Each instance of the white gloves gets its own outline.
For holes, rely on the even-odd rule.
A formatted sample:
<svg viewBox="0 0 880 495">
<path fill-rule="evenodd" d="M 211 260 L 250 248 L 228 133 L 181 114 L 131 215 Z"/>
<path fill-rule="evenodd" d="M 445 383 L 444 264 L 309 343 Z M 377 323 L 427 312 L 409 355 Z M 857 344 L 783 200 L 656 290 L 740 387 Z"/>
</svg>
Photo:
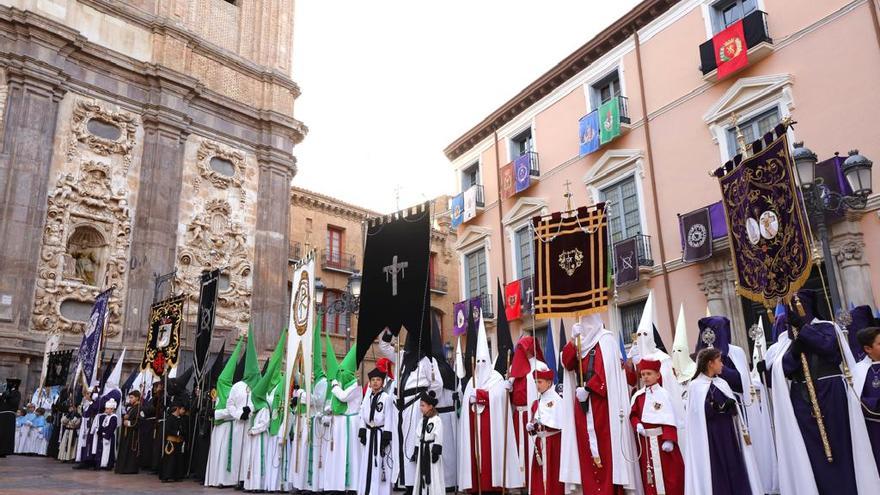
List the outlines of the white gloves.
<svg viewBox="0 0 880 495">
<path fill-rule="evenodd" d="M 665 452 L 672 452 L 674 447 L 673 443 L 670 441 L 664 441 L 662 445 L 661 444 L 661 449 Z"/>
<path fill-rule="evenodd" d="M 475 404 L 476 402 L 476 397 L 475 395 L 471 395 L 469 398 L 470 405 L 471 404 Z"/>
<path fill-rule="evenodd" d="M 299 399 L 301 399 L 304 394 L 304 390 L 302 389 L 296 389 L 294 392 L 294 398 Z"/>
<path fill-rule="evenodd" d="M 502 382 L 502 384 L 503 388 L 508 391 L 511 391 L 513 386 L 513 379 L 509 379 Z"/>
<path fill-rule="evenodd" d="M 532 432 L 535 430 L 535 424 L 531 422 L 528 422 L 526 425 L 526 430 L 531 433 Z"/>
<path fill-rule="evenodd" d="M 579 402 L 583 402 L 587 400 L 588 398 L 588 394 L 587 390 L 583 387 L 577 387 L 576 392 L 576 397 Z"/>
<path fill-rule="evenodd" d="M 91 395 L 92 400 L 94 401 L 98 399 L 98 394 L 97 392 L 93 392 Z"/>
<path fill-rule="evenodd" d="M 645 436 L 645 429 L 642 423 L 638 423 L 636 426 L 636 430 L 639 435 L 644 436 Z"/>
<path fill-rule="evenodd" d="M 581 336 L 583 333 L 583 326 L 579 323 L 575 323 L 572 328 L 572 340 L 576 337 Z"/>
</svg>

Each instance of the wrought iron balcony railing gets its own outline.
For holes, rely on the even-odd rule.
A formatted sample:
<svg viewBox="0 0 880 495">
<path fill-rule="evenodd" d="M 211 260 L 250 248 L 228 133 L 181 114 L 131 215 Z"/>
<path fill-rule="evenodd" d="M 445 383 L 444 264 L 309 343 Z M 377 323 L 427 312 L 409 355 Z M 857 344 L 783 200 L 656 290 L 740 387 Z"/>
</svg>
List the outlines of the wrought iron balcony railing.
<svg viewBox="0 0 880 495">
<path fill-rule="evenodd" d="M 633 236 L 637 239 L 637 253 L 639 266 L 652 267 L 654 263 L 651 251 L 651 247 L 650 236 L 641 234 Z"/>
<path fill-rule="evenodd" d="M 338 251 L 333 251 L 327 248 L 322 251 L 321 263 L 321 267 L 326 270 L 333 270 L 348 273 L 354 273 L 357 268 L 355 255 Z"/>
<path fill-rule="evenodd" d="M 748 14 L 742 19 L 743 29 L 747 51 L 752 49 L 763 43 L 772 44 L 772 39 L 769 34 L 767 26 L 767 14 L 759 9 Z M 704 76 L 717 69 L 716 55 L 713 40 L 709 39 L 699 46 L 700 60 L 701 61 L 700 70 Z M 750 53 L 749 58 L 752 58 Z"/>
<path fill-rule="evenodd" d="M 431 291 L 442 294 L 446 294 L 448 289 L 448 279 L 446 276 L 431 274 L 430 279 L 430 287 Z"/>
<path fill-rule="evenodd" d="M 529 175 L 534 178 L 540 177 L 539 156 L 537 152 L 533 151 L 527 151 L 520 155 L 520 157 L 527 155 L 529 160 Z"/>
</svg>

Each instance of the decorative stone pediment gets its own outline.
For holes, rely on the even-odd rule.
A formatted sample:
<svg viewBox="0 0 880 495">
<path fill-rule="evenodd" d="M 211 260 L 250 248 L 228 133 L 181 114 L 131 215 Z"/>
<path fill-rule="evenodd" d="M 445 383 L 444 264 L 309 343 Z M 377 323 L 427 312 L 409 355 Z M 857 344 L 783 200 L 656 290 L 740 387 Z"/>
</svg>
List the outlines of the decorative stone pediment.
<svg viewBox="0 0 880 495">
<path fill-rule="evenodd" d="M 794 82 L 792 74 L 777 74 L 773 75 L 742 78 L 738 79 L 715 104 L 710 107 L 703 117 L 704 121 L 709 125 L 728 121 L 733 113 L 742 114 L 748 113 L 751 108 L 770 100 L 782 100 L 788 110 L 794 109 L 794 102 L 790 87 Z"/>
<path fill-rule="evenodd" d="M 548 202 L 543 198 L 531 197 L 520 197 L 509 211 L 502 217 L 502 223 L 507 226 L 518 223 L 523 220 L 537 215 L 546 214 Z"/>
<path fill-rule="evenodd" d="M 199 173 L 193 179 L 194 190 L 198 193 L 202 179 L 210 182 L 213 187 L 220 189 L 237 188 L 241 191 L 240 200 L 243 206 L 245 199 L 245 195 L 242 185 L 245 179 L 245 156 L 240 152 L 212 141 L 202 140 L 196 155 Z"/>
<path fill-rule="evenodd" d="M 635 149 L 610 149 L 603 154 L 583 177 L 583 182 L 587 187 L 594 201 L 598 196 L 598 188 L 602 185 L 618 178 L 635 170 L 641 178 L 644 178 L 644 167 L 643 162 L 644 154 L 641 150 Z"/>
<path fill-rule="evenodd" d="M 77 144 L 82 143 L 95 153 L 101 156 L 108 156 L 112 154 L 118 154 L 123 156 L 124 174 L 127 174 L 132 161 L 131 152 L 135 144 L 138 119 L 135 115 L 126 112 L 107 110 L 97 103 L 81 99 L 76 101 L 74 105 L 71 126 L 71 131 L 75 139 L 69 141 L 67 152 L 67 159 L 72 162 L 78 154 Z"/>
<path fill-rule="evenodd" d="M 488 242 L 491 232 L 490 228 L 476 226 L 472 226 L 466 228 L 460 236 L 458 241 L 455 246 L 456 251 L 461 251 L 478 243 Z"/>
</svg>

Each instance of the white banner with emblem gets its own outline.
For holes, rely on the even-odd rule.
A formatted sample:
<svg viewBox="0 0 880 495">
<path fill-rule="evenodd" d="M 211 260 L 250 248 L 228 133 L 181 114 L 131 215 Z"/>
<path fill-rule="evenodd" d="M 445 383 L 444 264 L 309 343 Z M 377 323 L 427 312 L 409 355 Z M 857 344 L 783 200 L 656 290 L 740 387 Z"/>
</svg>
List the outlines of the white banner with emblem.
<svg viewBox="0 0 880 495">
<path fill-rule="evenodd" d="M 292 282 L 292 290 L 288 331 L 285 367 L 285 389 L 287 393 L 285 399 L 285 411 L 288 411 L 293 379 L 298 376 L 300 386 L 310 397 L 312 384 L 312 349 L 315 313 L 315 251 L 311 251 L 296 264 Z M 306 400 L 307 408 L 311 400 Z"/>
</svg>

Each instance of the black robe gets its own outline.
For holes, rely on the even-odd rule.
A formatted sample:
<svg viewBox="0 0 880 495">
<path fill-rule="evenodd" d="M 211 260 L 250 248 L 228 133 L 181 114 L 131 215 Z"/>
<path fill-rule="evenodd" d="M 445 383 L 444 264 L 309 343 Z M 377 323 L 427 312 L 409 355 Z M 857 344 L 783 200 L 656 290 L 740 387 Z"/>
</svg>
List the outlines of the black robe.
<svg viewBox="0 0 880 495">
<path fill-rule="evenodd" d="M 162 446 L 163 455 L 160 462 L 159 475 L 160 480 L 167 481 L 173 480 L 174 481 L 185 478 L 187 472 L 188 450 L 186 444 L 186 439 L 188 435 L 189 416 L 178 417 L 170 413 L 166 415 L 165 424 L 165 440 Z"/>
<path fill-rule="evenodd" d="M 140 466 L 139 452 L 140 436 L 140 427 L 139 414 L 141 409 L 138 404 L 137 406 L 129 407 L 125 414 L 119 432 L 119 441 L 116 466 L 114 471 L 118 474 L 138 474 Z"/>
<path fill-rule="evenodd" d="M 163 411 L 163 395 L 154 396 L 143 404 L 143 416 L 140 422 L 140 468 L 154 471 L 158 470 L 159 460 L 161 458 L 162 438 L 162 427 L 161 418 Z"/>
<path fill-rule="evenodd" d="M 206 393 L 202 400 L 202 408 L 198 402 L 198 397 L 193 397 L 190 416 L 191 420 L 190 438 L 191 454 L 190 476 L 198 480 L 203 480 L 205 476 L 210 446 L 210 441 L 212 429 L 212 425 L 211 416 L 213 412 L 210 406 L 212 402 L 209 394 Z"/>
<path fill-rule="evenodd" d="M 66 389 L 62 389 L 60 395 L 51 407 L 51 422 L 53 426 L 51 435 L 47 445 L 47 451 L 46 456 L 54 459 L 58 458 L 60 438 L 62 432 L 61 419 L 68 408 L 69 395 Z"/>
<path fill-rule="evenodd" d="M 13 454 L 15 442 L 15 428 L 16 412 L 20 405 L 21 396 L 18 390 L 13 390 L 0 394 L 0 457 Z"/>
</svg>

